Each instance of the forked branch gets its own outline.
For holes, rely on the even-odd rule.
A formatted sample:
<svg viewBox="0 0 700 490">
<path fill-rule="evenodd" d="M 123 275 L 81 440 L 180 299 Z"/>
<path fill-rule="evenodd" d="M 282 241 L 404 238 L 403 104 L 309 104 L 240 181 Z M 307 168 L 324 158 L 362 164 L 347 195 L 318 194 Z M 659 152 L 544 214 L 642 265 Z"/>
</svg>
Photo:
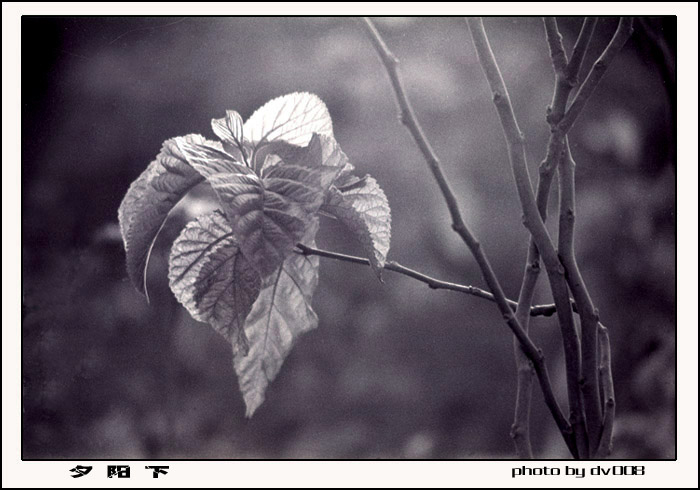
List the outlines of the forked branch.
<svg viewBox="0 0 700 490">
<path fill-rule="evenodd" d="M 517 123 L 506 87 L 487 38 L 481 19 L 467 18 L 478 57 L 491 89 L 494 103 L 501 123 L 509 151 L 509 157 L 524 216 L 523 220 L 542 256 L 549 278 L 563 339 L 566 365 L 569 405 L 571 413 L 571 425 L 574 431 L 577 448 L 571 452 L 576 457 L 588 454 L 587 440 L 581 396 L 578 384 L 580 376 L 580 361 L 578 336 L 575 327 L 564 271 L 548 232 L 540 215 L 531 185 L 525 153 L 524 138 Z"/>
<path fill-rule="evenodd" d="M 618 26 L 614 35 L 607 47 L 595 63 L 576 95 L 574 100 L 559 124 L 559 130 L 564 134 L 568 132 L 571 128 L 587 102 L 590 98 L 612 60 L 621 50 L 633 32 L 633 17 L 622 17 L 619 22 Z"/>
<path fill-rule="evenodd" d="M 579 35 L 574 47 L 571 59 L 564 68 L 557 68 L 558 59 L 562 56 L 557 54 L 559 50 L 564 51 L 559 32 L 555 22 L 549 24 L 545 17 L 545 28 L 556 79 L 552 103 L 548 111 L 548 119 L 553 127 L 553 120 L 563 117 L 570 92 L 577 82 L 578 73 L 597 20 L 587 17 L 584 21 Z M 533 459 L 529 433 L 530 396 L 532 379 L 530 363 L 520 349 L 519 344 L 514 343 L 517 372 L 517 385 L 516 404 L 512 435 L 520 459 Z M 561 152 L 557 149 L 561 147 L 561 134 L 553 129 L 550 135 L 547 154 L 540 166 L 536 195 L 536 204 L 543 223 L 547 218 L 547 208 L 551 185 Z M 521 284 L 516 315 L 524 329 L 528 332 L 529 320 L 527 313 L 531 308 L 532 301 L 540 270 L 540 255 L 533 239 L 530 237 L 526 264 Z M 566 60 L 565 51 L 562 57 Z"/>
<path fill-rule="evenodd" d="M 472 253 L 478 264 L 485 280 L 506 322 L 522 346 L 525 353 L 533 363 L 547 404 L 569 448 L 575 453 L 575 445 L 571 436 L 571 427 L 563 415 L 553 394 L 543 354 L 532 342 L 516 318 L 484 252 L 480 244 L 471 233 L 462 218 L 456 198 L 443 173 L 438 159 L 419 125 L 403 87 L 398 70 L 398 60 L 390 51 L 373 24 L 369 19 L 364 19 L 363 26 L 382 61 L 386 69 L 396 96 L 402 122 L 408 128 L 421 151 L 445 199 L 453 222 L 452 227 L 458 233 Z M 566 304 L 556 307 L 571 310 L 567 291 Z"/>
</svg>

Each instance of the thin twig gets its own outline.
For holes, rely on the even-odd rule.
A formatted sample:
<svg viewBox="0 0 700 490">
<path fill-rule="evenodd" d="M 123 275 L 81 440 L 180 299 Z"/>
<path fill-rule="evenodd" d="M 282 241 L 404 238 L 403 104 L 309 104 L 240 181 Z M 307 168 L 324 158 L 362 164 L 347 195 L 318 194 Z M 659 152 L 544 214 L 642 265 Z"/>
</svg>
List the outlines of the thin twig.
<svg viewBox="0 0 700 490">
<path fill-rule="evenodd" d="M 389 261 L 385 264 L 384 269 L 410 277 L 426 284 L 432 289 L 437 289 L 450 290 L 466 294 L 487 300 L 492 302 L 496 301 L 493 294 L 478 287 L 449 282 L 437 279 L 402 265 L 394 261 Z M 338 253 L 311 247 L 298 243 L 296 252 L 309 256 L 313 255 L 353 263 L 370 266 L 370 261 L 366 258 Z M 532 305 L 529 310 L 530 316 L 536 317 L 539 316 L 549 317 L 556 313 L 556 306 L 552 304 Z M 519 304 L 511 299 L 507 299 L 508 305 L 512 308 L 516 308 Z M 576 305 L 572 302 L 572 307 L 576 312 L 577 309 Z"/>
<path fill-rule="evenodd" d="M 613 58 L 617 55 L 633 32 L 633 17 L 622 17 L 619 22 L 616 32 L 607 47 L 595 63 L 582 85 L 565 115 L 558 125 L 558 129 L 564 134 L 568 132 L 571 128 L 587 102 L 590 98 L 606 70 Z"/>
<path fill-rule="evenodd" d="M 611 351 L 609 338 L 607 329 L 600 323 L 598 327 L 599 332 L 598 339 L 600 343 L 600 382 L 602 389 L 603 398 L 605 402 L 604 409 L 604 419 L 602 433 L 598 450 L 595 457 L 602 458 L 609 456 L 612 452 L 613 448 L 613 442 L 612 438 L 615 413 L 615 399 L 611 363 Z"/>
<path fill-rule="evenodd" d="M 575 327 L 564 272 L 549 234 L 540 216 L 530 182 L 525 152 L 524 137 L 517 123 L 506 87 L 487 38 L 482 19 L 467 19 L 479 60 L 493 93 L 493 101 L 498 113 L 509 150 L 509 157 L 524 216 L 522 221 L 530 232 L 542 256 L 549 279 L 562 332 L 564 346 L 571 422 L 577 447 L 571 453 L 578 458 L 579 453 L 587 455 L 585 423 L 582 410 L 582 402 L 578 382 L 580 375 L 580 361 L 578 336 Z"/>
<path fill-rule="evenodd" d="M 390 51 L 371 21 L 365 18 L 363 26 L 381 59 L 387 71 L 398 102 L 401 120 L 408 128 L 421 151 L 443 195 L 452 218 L 452 227 L 460 236 L 472 253 L 479 266 L 485 281 L 493 294 L 495 301 L 507 324 L 522 345 L 523 349 L 534 365 L 545 400 L 567 444 L 572 448 L 571 427 L 564 417 L 553 393 L 543 354 L 532 342 L 517 320 L 481 246 L 464 223 L 455 196 L 442 172 L 439 161 L 421 129 L 406 95 L 398 71 L 398 60 Z M 571 309 L 568 297 L 564 308 Z"/>
</svg>

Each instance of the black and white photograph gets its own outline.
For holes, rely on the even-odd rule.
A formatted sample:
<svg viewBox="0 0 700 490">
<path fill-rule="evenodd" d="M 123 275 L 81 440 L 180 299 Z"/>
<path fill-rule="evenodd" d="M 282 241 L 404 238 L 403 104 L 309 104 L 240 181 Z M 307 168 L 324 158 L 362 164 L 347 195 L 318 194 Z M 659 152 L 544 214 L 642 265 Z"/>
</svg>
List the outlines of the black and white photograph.
<svg viewBox="0 0 700 490">
<path fill-rule="evenodd" d="M 697 425 L 697 319 L 679 318 L 680 273 L 692 273 L 697 293 L 697 135 L 694 159 L 679 158 L 679 110 L 691 99 L 697 130 L 697 58 L 690 72 L 679 60 L 680 26 L 677 14 L 643 15 L 620 9 L 626 15 L 559 13 L 553 3 L 548 15 L 513 15 L 493 7 L 490 15 L 276 15 L 179 15 L 25 14 L 19 20 L 18 73 L 3 72 L 3 105 L 7 77 L 18 86 L 18 161 L 2 160 L 22 177 L 12 214 L 19 216 L 17 268 L 21 268 L 21 314 L 3 327 L 15 329 L 17 363 L 2 370 L 18 388 L 16 399 L 2 399 L 16 419 L 18 462 L 56 464 L 57 485 L 105 485 L 117 479 L 178 486 L 178 465 L 191 461 L 374 461 L 508 462 L 500 475 L 521 486 L 565 473 L 596 486 L 633 485 L 645 475 L 645 462 L 677 462 L 685 457 L 678 438 Z M 678 231 L 691 223 L 679 220 L 684 167 L 694 167 L 693 262 L 680 261 Z M 694 426 L 679 423 L 679 373 L 693 370 L 694 399 Z M 694 99 L 679 97 L 677 73 L 695 77 Z M 693 329 L 695 359 L 682 360 L 683 329 Z"/>
</svg>

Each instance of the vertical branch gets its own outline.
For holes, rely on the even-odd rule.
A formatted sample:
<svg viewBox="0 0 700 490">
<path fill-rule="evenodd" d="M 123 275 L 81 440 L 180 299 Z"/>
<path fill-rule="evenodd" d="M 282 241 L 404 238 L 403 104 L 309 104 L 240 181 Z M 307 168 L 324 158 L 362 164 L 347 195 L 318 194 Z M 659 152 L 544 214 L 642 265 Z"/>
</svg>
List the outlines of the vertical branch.
<svg viewBox="0 0 700 490">
<path fill-rule="evenodd" d="M 568 61 L 566 53 L 563 47 L 562 38 L 558 28 L 557 22 L 555 17 L 544 17 L 543 19 L 548 42 L 550 50 L 550 56 L 552 60 L 555 71 L 558 75 L 564 76 L 568 65 Z"/>
<path fill-rule="evenodd" d="M 557 310 L 564 345 L 571 424 L 573 428 L 578 449 L 575 455 L 587 457 L 588 447 L 579 382 L 580 374 L 580 359 L 578 335 L 574 325 L 573 315 L 563 268 L 548 232 L 540 215 L 531 186 L 525 154 L 524 139 L 516 120 L 506 87 L 485 33 L 482 19 L 467 19 L 477 54 L 493 94 L 493 101 L 498 113 L 509 150 L 509 157 L 524 216 L 523 220 L 526 227 L 530 232 L 544 262 Z"/>
<path fill-rule="evenodd" d="M 581 382 L 591 452 L 595 453 L 599 443 L 603 423 L 599 395 L 597 347 L 598 314 L 595 309 L 578 267 L 574 250 L 575 196 L 575 185 L 574 181 L 575 163 L 571 155 L 567 137 L 565 143 L 564 154 L 559 166 L 560 186 L 559 241 L 559 252 L 561 260 L 565 267 L 567 280 L 574 298 L 577 303 L 581 320 L 582 384 Z"/>
<path fill-rule="evenodd" d="M 517 372 L 516 400 L 514 418 L 510 434 L 516 448 L 519 459 L 533 459 L 533 455 L 530 434 L 530 412 L 533 376 L 533 367 L 518 342 L 514 337 L 514 350 Z M 527 333 L 529 326 L 529 313 L 532 303 L 538 273 L 530 274 L 526 273 L 526 278 L 521 289 L 516 310 L 516 318 Z"/>
<path fill-rule="evenodd" d="M 599 448 L 596 454 L 596 458 L 601 458 L 609 456 L 612 452 L 613 448 L 613 443 L 612 438 L 615 414 L 615 399 L 611 363 L 611 354 L 610 343 L 607 329 L 601 324 L 598 325 L 599 330 L 600 358 L 600 382 L 603 398 L 605 403 L 604 408 L 604 420 Z"/>
<path fill-rule="evenodd" d="M 532 362 L 539 380 L 545 401 L 564 439 L 572 454 L 576 453 L 575 443 L 571 436 L 571 427 L 561 411 L 552 390 L 548 372 L 542 352 L 532 342 L 513 313 L 497 278 L 480 244 L 471 233 L 462 219 L 457 200 L 444 175 L 439 161 L 423 132 L 416 118 L 410 103 L 405 93 L 398 70 L 398 59 L 391 53 L 370 19 L 365 19 L 362 24 L 387 71 L 398 103 L 401 121 L 408 128 L 422 153 L 443 195 L 452 219 L 452 228 L 457 232 L 469 249 L 480 267 L 482 275 L 493 295 L 497 305 L 507 324 L 522 346 L 524 352 Z M 557 311 L 561 308 L 572 310 L 567 293 L 566 305 L 557 305 Z"/>
</svg>

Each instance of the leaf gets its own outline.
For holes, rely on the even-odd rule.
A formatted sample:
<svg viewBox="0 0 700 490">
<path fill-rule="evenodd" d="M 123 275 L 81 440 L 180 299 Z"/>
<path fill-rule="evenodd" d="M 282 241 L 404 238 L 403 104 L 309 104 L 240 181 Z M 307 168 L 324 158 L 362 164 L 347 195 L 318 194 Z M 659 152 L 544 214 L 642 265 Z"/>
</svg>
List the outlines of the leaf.
<svg viewBox="0 0 700 490">
<path fill-rule="evenodd" d="M 349 181 L 341 190 L 334 186 L 329 192 L 328 197 L 321 209 L 334 216 L 346 226 L 360 242 L 367 254 L 373 269 L 381 280 L 381 270 L 384 266 L 390 246 L 391 226 L 391 215 L 389 205 L 385 195 L 373 177 L 367 175 L 361 179 Z"/>
<path fill-rule="evenodd" d="M 333 136 L 331 119 L 325 104 L 318 96 L 308 93 L 291 93 L 271 100 L 254 112 L 244 125 L 243 132 L 246 139 L 257 146 L 277 140 L 284 141 L 299 146 L 306 146 L 314 133 L 329 136 Z"/>
<path fill-rule="evenodd" d="M 246 161 L 247 157 L 245 154 L 248 150 L 245 143 L 243 133 L 243 122 L 239 113 L 235 111 L 227 110 L 225 118 L 217 119 L 212 119 L 211 123 L 214 133 L 222 140 L 225 151 L 232 155 L 238 161 Z"/>
<path fill-rule="evenodd" d="M 322 185 L 326 190 L 338 177 L 341 173 L 349 171 L 353 168 L 333 137 L 314 133 L 307 146 L 301 147 L 281 141 L 276 141 L 265 147 L 266 155 L 265 161 L 259 171 L 263 177 L 274 167 L 280 164 L 302 166 L 324 170 L 326 177 Z"/>
<path fill-rule="evenodd" d="M 236 111 L 228 110 L 227 109 L 225 118 L 217 119 L 212 119 L 211 125 L 214 132 L 222 141 L 226 141 L 237 146 L 243 142 L 243 122 L 241 116 Z"/>
<path fill-rule="evenodd" d="M 118 215 L 121 232 L 126 252 L 127 271 L 133 285 L 148 298 L 146 283 L 147 266 L 153 244 L 170 211 L 188 191 L 203 180 L 202 176 L 188 164 L 184 156 L 179 149 L 176 140 L 181 140 L 194 145 L 204 142 L 204 138 L 198 135 L 189 135 L 180 138 L 170 139 L 164 142 L 162 149 L 156 158 L 138 178 L 132 183 L 119 208 Z"/>
<path fill-rule="evenodd" d="M 247 341 L 242 327 L 260 291 L 261 279 L 259 275 L 240 251 L 232 229 L 223 213 L 218 211 L 198 217 L 187 225 L 175 241 L 171 250 L 169 276 L 171 289 L 180 303 L 185 307 L 196 320 L 208 323 L 234 346 L 234 351 L 241 350 L 247 353 Z"/>
<path fill-rule="evenodd" d="M 243 253 L 264 278 L 276 271 L 295 246 L 305 235 L 313 217 L 323 202 L 327 192 L 340 167 L 322 165 L 323 150 L 318 149 L 318 162 L 308 166 L 282 164 L 271 167 L 261 179 L 249 168 L 216 155 L 209 158 L 210 149 L 180 141 L 180 147 L 190 163 L 205 176 L 216 192 L 230 221 Z M 334 153 L 328 149 L 328 162 Z"/>
<path fill-rule="evenodd" d="M 203 140 L 199 142 L 195 141 L 190 141 L 183 138 L 174 138 L 181 153 L 189 164 L 203 176 L 207 178 L 218 173 L 233 173 L 254 174 L 253 170 L 236 160 L 234 156 L 225 151 L 221 143 Z"/>
<path fill-rule="evenodd" d="M 317 327 L 318 319 L 312 308 L 311 301 L 318 282 L 318 257 L 292 254 L 270 277 L 254 305 L 245 323 L 245 332 L 249 340 L 250 350 L 246 358 L 237 354 L 234 358 L 234 366 L 246 406 L 246 416 L 250 418 L 264 400 L 267 387 L 275 378 L 297 338 L 302 334 Z M 318 228 L 318 224 L 316 219 L 307 236 L 313 238 Z M 314 246 L 313 240 L 309 239 L 304 242 Z"/>
<path fill-rule="evenodd" d="M 212 178 L 212 184 L 232 210 L 234 231 L 239 239 L 241 249 L 264 278 L 276 271 L 280 265 L 305 235 L 313 217 L 323 201 L 323 192 L 315 181 L 313 171 L 300 167 L 282 167 L 266 179 L 261 179 L 245 176 L 225 176 L 220 180 Z"/>
</svg>

